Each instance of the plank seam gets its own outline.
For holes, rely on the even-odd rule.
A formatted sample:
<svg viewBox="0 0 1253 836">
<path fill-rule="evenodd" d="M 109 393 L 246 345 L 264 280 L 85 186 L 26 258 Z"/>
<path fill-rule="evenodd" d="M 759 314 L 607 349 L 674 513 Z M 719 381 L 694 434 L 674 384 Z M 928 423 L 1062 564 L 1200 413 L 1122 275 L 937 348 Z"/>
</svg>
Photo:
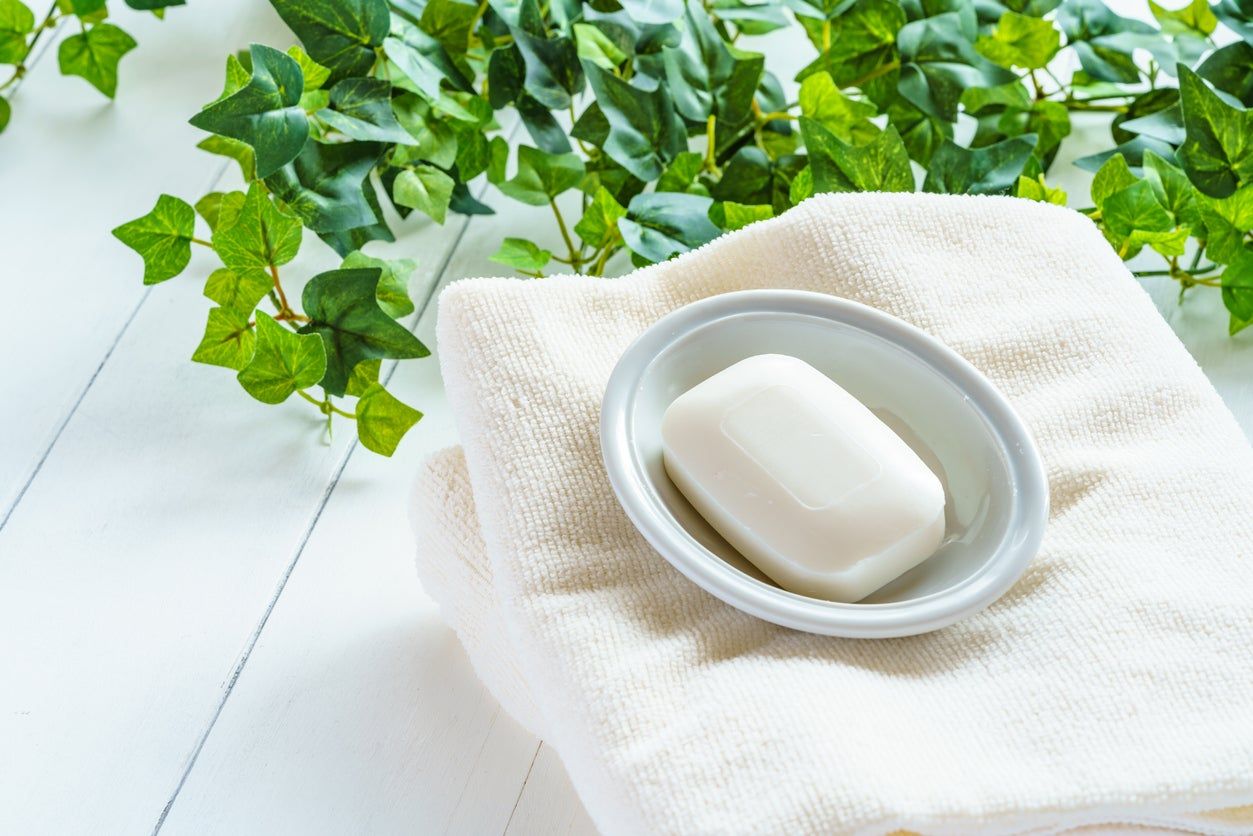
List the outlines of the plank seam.
<svg viewBox="0 0 1253 836">
<path fill-rule="evenodd" d="M 539 754 L 544 744 L 542 739 L 537 745 L 526 774 L 519 790 L 509 817 L 506 823 L 502 836 L 507 834 L 524 794 Z"/>
<path fill-rule="evenodd" d="M 152 832 L 156 836 L 163 826 L 219 719 L 270 618 L 290 579 L 352 455 L 356 451 L 359 441 L 354 439 L 347 447 L 305 531 L 268 604 L 234 668 L 223 694 L 208 724 L 196 744 L 185 767 Z M 460 246 L 472 218 L 467 215 L 440 265 L 433 288 L 438 288 L 442 283 L 452 258 Z M 410 331 L 415 331 L 434 294 L 434 289 L 423 305 Z M 393 363 L 383 380 L 385 386 L 395 372 L 397 364 Z"/>
<path fill-rule="evenodd" d="M 79 408 L 148 298 L 153 288 L 149 286 L 144 289 L 135 306 L 110 344 L 101 360 L 56 428 L 36 463 L 0 520 L 0 532 L 4 529 L 36 478 L 70 422 L 76 414 Z M 206 191 L 211 191 L 218 183 L 230 165 L 230 161 L 224 161 L 210 180 Z"/>
</svg>

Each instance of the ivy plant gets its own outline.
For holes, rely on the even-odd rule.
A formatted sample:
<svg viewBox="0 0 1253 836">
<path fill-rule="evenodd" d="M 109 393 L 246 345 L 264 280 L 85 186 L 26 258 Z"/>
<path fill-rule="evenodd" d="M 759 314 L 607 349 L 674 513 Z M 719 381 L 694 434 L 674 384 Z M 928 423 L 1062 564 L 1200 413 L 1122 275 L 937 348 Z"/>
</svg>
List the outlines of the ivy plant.
<svg viewBox="0 0 1253 836">
<path fill-rule="evenodd" d="M 64 23 L 78 30 L 61 40 L 56 54 L 62 75 L 81 77 L 111 100 L 116 94 L 119 61 L 137 45 L 127 32 L 108 19 L 109 12 L 106 0 L 54 0 L 40 18 L 21 0 L 0 0 L 0 69 L 10 67 L 7 77 L 0 73 L 0 133 L 10 122 L 12 107 L 8 97 L 25 76 L 37 45 L 44 36 Z M 163 16 L 167 7 L 185 4 L 186 0 L 125 0 L 126 5 L 133 9 L 151 12 L 159 17 Z"/>
<path fill-rule="evenodd" d="M 204 195 L 194 205 L 164 194 L 150 213 L 114 232 L 143 257 L 145 283 L 162 282 L 182 273 L 196 244 L 214 250 L 222 265 L 204 279 L 211 306 L 195 360 L 233 369 L 245 391 L 266 404 L 300 396 L 326 416 L 353 419 L 363 445 L 388 456 L 421 414 L 392 397 L 378 377 L 382 361 L 422 357 L 428 350 L 399 322 L 414 310 L 405 288 L 413 263 L 369 256 L 370 242 L 394 240 L 382 207 L 444 221 L 449 215 L 490 213 L 477 184 L 551 213 L 560 245 L 550 250 L 520 230 L 503 240 L 493 259 L 527 277 L 570 271 L 596 275 L 665 260 L 750 223 L 777 215 L 815 193 L 866 190 L 1008 195 L 1060 204 L 1068 198 L 1047 179 L 1076 113 L 1099 113 L 1111 119 L 1109 148 L 1074 163 L 1095 173 L 1087 212 L 1123 259 L 1154 252 L 1161 264 L 1138 274 L 1170 276 L 1184 292 L 1198 286 L 1220 288 L 1233 334 L 1253 322 L 1253 83 L 1253 0 L 1192 0 L 1177 10 L 1149 1 L 1155 24 L 1123 18 L 1098 0 L 355 0 L 270 0 L 299 42 L 285 50 L 258 45 L 227 59 L 225 90 L 190 120 L 208 134 L 199 147 L 236 161 L 247 189 Z M 759 36 L 791 26 L 809 42 L 811 59 L 786 87 L 752 45 Z M 319 238 L 342 258 L 340 268 L 309 277 L 298 300 L 286 292 L 279 273 L 309 237 Z M 513 142 L 500 125 L 521 125 Z"/>
</svg>

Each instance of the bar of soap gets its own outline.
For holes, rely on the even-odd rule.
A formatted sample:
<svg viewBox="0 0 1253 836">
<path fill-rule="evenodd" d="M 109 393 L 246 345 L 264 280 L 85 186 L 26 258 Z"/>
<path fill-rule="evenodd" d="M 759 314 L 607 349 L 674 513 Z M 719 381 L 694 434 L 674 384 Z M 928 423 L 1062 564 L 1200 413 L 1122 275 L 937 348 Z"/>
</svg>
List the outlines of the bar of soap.
<svg viewBox="0 0 1253 836">
<path fill-rule="evenodd" d="M 944 536 L 944 490 L 939 480 L 902 439 L 851 394 L 806 362 L 786 355 L 768 354 L 747 358 L 705 380 L 676 399 L 664 413 L 661 430 L 666 473 L 694 508 L 733 546 L 783 589 L 809 596 L 850 604 L 863 598 L 933 555 Z"/>
</svg>

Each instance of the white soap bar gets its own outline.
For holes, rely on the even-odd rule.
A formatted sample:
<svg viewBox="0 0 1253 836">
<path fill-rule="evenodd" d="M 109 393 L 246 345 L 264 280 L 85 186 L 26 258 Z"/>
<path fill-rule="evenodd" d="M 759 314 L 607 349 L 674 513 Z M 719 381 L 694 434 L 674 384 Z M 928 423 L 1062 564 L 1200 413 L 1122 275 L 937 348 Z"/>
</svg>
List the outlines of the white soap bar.
<svg viewBox="0 0 1253 836">
<path fill-rule="evenodd" d="M 666 472 L 695 509 L 734 547 L 783 588 L 803 595 L 841 602 L 857 602 L 934 554 L 944 535 L 944 489 L 935 475 L 889 427 L 844 389 L 810 365 L 794 357 L 770 354 L 750 357 L 705 380 L 676 399 L 665 412 L 661 428 Z"/>
</svg>

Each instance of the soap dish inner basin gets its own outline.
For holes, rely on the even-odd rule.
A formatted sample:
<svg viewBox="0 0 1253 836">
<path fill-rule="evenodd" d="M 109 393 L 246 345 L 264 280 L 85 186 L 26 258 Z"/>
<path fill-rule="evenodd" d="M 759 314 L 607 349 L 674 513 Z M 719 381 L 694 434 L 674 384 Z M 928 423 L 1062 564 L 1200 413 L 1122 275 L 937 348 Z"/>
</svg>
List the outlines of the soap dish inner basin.
<svg viewBox="0 0 1253 836">
<path fill-rule="evenodd" d="M 855 605 L 829 603 L 836 607 L 902 603 L 940 594 L 970 579 L 984 567 L 1010 535 L 1012 477 L 998 437 L 974 401 L 931 360 L 860 325 L 803 313 L 778 310 L 732 313 L 699 326 L 667 344 L 644 369 L 627 410 L 628 437 L 652 504 L 705 550 L 756 583 L 779 588 L 732 547 L 694 510 L 667 476 L 663 464 L 660 425 L 666 409 L 679 395 L 740 360 L 759 354 L 774 353 L 792 355 L 819 369 L 868 407 L 917 453 L 944 485 L 946 501 L 946 534 L 938 553 Z"/>
</svg>

